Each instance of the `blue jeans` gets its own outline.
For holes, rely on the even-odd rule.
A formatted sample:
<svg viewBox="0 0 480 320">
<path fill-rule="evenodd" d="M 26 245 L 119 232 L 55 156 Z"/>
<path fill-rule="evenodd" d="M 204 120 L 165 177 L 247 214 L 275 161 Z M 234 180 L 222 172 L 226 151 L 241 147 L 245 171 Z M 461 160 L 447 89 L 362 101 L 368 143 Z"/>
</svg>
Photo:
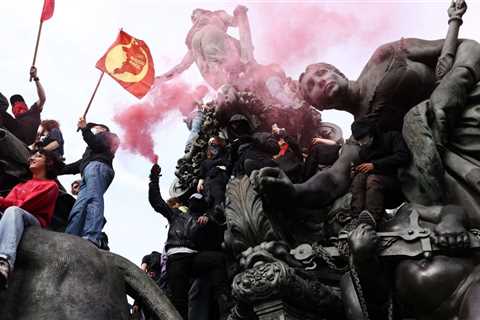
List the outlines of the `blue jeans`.
<svg viewBox="0 0 480 320">
<path fill-rule="evenodd" d="M 6 209 L 0 220 L 0 257 L 6 259 L 10 265 L 10 270 L 13 270 L 16 258 L 18 245 L 22 237 L 25 228 L 31 226 L 40 226 L 40 224 L 36 217 L 24 210 L 18 207 L 13 206 Z"/>
<path fill-rule="evenodd" d="M 186 149 L 189 150 L 193 142 L 198 136 L 202 127 L 204 120 L 204 112 L 201 110 L 197 110 L 193 112 L 191 123 L 190 133 L 187 139 L 186 145 Z"/>
<path fill-rule="evenodd" d="M 65 233 L 79 236 L 91 241 L 98 245 L 100 244 L 101 232 L 105 224 L 104 211 L 104 201 L 103 196 L 114 178 L 114 172 L 112 168 L 103 162 L 96 161 L 92 161 L 84 169 L 79 193 L 75 203 L 70 213 L 67 227 Z"/>
</svg>

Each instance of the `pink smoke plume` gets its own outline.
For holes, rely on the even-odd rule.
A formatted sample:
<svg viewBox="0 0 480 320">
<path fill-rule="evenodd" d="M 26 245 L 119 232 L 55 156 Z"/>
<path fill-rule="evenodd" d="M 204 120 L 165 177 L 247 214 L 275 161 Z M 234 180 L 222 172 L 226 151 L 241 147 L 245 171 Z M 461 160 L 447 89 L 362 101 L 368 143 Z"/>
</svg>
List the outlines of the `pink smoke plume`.
<svg viewBox="0 0 480 320">
<path fill-rule="evenodd" d="M 194 109 L 196 101 L 200 100 L 208 93 L 208 88 L 203 85 L 198 86 L 194 88 L 182 81 L 158 82 L 143 101 L 128 107 L 115 115 L 114 120 L 123 130 L 122 147 L 130 152 L 140 154 L 155 164 L 158 160 L 158 156 L 154 151 L 154 142 L 152 134 L 155 126 L 161 122 L 170 111 L 179 109 L 182 114 L 187 114 Z"/>
<path fill-rule="evenodd" d="M 395 19 L 398 15 L 398 6 L 392 5 L 382 6 L 367 4 L 338 4 L 328 5 L 316 3 L 289 3 L 268 4 L 252 4 L 248 13 L 256 18 L 252 25 L 252 33 L 255 39 L 256 54 L 261 55 L 265 63 L 278 63 L 285 67 L 289 65 L 319 62 L 328 50 L 343 44 L 348 41 L 353 41 L 357 44 L 370 46 L 373 50 L 395 26 Z"/>
</svg>

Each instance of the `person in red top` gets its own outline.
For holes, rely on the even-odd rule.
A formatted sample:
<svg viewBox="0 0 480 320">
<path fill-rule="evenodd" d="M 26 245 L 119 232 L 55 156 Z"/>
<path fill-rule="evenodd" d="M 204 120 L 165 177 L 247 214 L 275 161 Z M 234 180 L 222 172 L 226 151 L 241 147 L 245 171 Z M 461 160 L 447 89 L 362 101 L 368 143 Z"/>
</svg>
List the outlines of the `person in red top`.
<svg viewBox="0 0 480 320">
<path fill-rule="evenodd" d="M 23 183 L 17 184 L 6 197 L 0 197 L 0 214 L 2 211 L 0 222 L 0 289 L 6 288 L 9 274 L 13 269 L 16 257 L 17 249 L 25 228 L 32 226 L 40 226 L 44 228 L 48 226 L 53 216 L 59 189 L 55 180 L 60 163 L 59 158 L 52 151 L 40 150 L 29 158 L 29 169 L 32 175 L 32 178 Z"/>
</svg>

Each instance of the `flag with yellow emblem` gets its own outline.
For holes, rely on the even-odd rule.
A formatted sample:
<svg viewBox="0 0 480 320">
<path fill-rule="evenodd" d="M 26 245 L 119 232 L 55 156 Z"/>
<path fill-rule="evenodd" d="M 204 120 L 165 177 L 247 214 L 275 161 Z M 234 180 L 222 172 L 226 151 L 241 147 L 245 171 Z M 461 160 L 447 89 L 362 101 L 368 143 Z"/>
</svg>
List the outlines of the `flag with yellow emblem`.
<svg viewBox="0 0 480 320">
<path fill-rule="evenodd" d="M 129 92 L 138 98 L 142 98 L 150 89 L 154 81 L 155 74 L 153 60 L 148 47 L 144 41 L 135 38 L 121 30 L 116 40 L 101 59 L 97 62 L 96 67 L 102 71 L 108 74 Z"/>
</svg>

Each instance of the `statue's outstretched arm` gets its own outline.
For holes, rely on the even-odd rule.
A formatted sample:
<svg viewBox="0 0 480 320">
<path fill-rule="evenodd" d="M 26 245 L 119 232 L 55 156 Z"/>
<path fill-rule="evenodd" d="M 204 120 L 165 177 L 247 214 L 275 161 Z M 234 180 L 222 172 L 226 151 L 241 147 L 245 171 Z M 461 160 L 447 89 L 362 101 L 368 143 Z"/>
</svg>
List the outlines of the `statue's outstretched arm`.
<svg viewBox="0 0 480 320">
<path fill-rule="evenodd" d="M 351 174 L 351 164 L 355 161 L 358 156 L 358 146 L 353 144 L 348 143 L 343 146 L 339 159 L 334 163 L 332 167 L 320 171 L 307 181 L 301 184 L 294 184 L 296 196 L 296 203 L 300 204 L 304 207 L 319 208 L 331 203 L 348 192 L 351 181 L 350 172 Z"/>
<path fill-rule="evenodd" d="M 183 58 L 181 62 L 170 70 L 162 75 L 158 77 L 164 80 L 170 80 L 174 78 L 182 73 L 190 67 L 194 62 L 193 54 L 192 53 L 190 49 Z"/>
</svg>

